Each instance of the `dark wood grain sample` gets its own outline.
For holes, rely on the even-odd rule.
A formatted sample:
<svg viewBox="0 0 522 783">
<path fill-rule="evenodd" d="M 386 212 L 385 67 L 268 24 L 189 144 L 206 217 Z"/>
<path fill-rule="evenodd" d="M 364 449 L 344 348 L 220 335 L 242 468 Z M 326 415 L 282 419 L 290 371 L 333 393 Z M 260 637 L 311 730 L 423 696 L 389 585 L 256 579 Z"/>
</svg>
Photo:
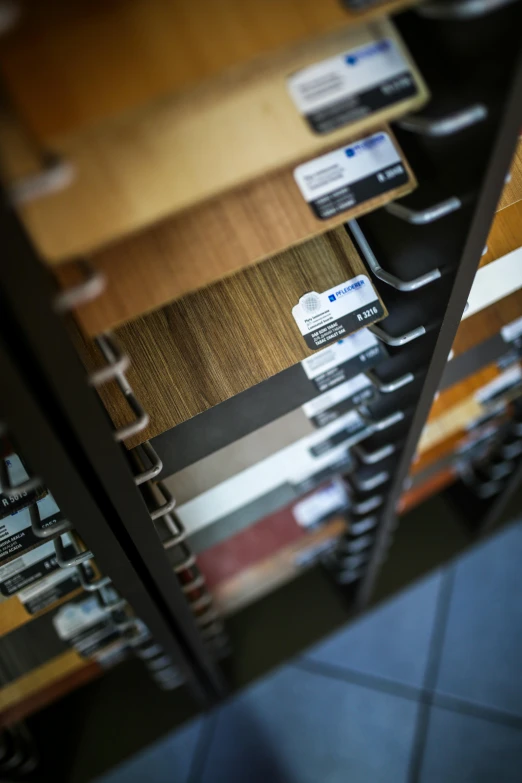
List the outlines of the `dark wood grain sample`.
<svg viewBox="0 0 522 783">
<path fill-rule="evenodd" d="M 442 391 L 438 397 L 434 400 L 429 414 L 428 421 L 433 421 L 450 409 L 457 405 L 500 375 L 501 371 L 495 363 L 485 367 L 469 376 L 458 383 Z"/>
<path fill-rule="evenodd" d="M 367 271 L 344 229 L 337 229 L 242 271 L 118 329 L 116 335 L 133 362 L 127 376 L 138 398 L 150 415 L 150 426 L 125 444 L 130 447 L 159 434 L 300 361 L 312 354 L 292 317 L 292 309 L 304 293 L 312 291 L 322 292 Z M 115 424 L 119 427 L 130 419 L 125 402 L 114 382 L 100 387 L 100 394 Z M 100 364 L 93 348 L 84 353 L 89 368 Z"/>
<path fill-rule="evenodd" d="M 521 247 L 522 247 L 522 201 L 518 201 L 509 206 L 497 212 L 494 218 L 487 241 L 487 251 L 482 258 L 480 263 L 480 267 L 484 266 Z"/>
<path fill-rule="evenodd" d="M 497 206 L 497 211 L 502 210 L 521 200 L 522 200 L 522 140 L 519 139 L 515 153 L 511 164 L 509 176 L 509 180 L 505 185 L 501 197 Z"/>
<path fill-rule="evenodd" d="M 397 148 L 408 176 L 408 182 L 381 195 L 367 200 L 327 220 L 318 219 L 300 193 L 293 175 L 294 166 L 260 178 L 246 186 L 231 191 L 128 237 L 90 256 L 90 263 L 105 276 L 107 283 L 105 290 L 98 298 L 77 309 L 77 317 L 86 334 L 94 335 L 148 312 L 249 265 L 377 208 L 389 201 L 407 194 L 415 187 L 415 179 L 389 128 L 384 127 Z M 74 285 L 82 279 L 83 270 L 75 262 L 55 267 L 55 273 L 62 287 Z"/>
</svg>

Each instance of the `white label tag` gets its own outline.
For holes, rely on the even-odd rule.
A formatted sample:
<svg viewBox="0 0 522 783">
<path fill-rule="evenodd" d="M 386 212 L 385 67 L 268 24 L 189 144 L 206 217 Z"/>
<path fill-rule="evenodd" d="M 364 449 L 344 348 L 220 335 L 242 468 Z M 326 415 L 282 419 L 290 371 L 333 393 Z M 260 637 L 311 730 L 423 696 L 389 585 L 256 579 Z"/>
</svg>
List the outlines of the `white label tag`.
<svg viewBox="0 0 522 783">
<path fill-rule="evenodd" d="M 367 329 L 363 328 L 349 336 L 303 360 L 301 364 L 308 378 L 312 380 L 326 372 L 341 365 L 358 356 L 365 354 L 373 349 L 379 350 L 380 344 L 376 337 Z"/>
<path fill-rule="evenodd" d="M 310 205 L 317 218 L 327 219 L 366 201 L 407 183 L 408 176 L 389 134 L 380 132 L 302 164 L 294 170 L 294 178 L 304 198 Z"/>
<path fill-rule="evenodd" d="M 345 125 L 417 94 L 417 88 L 405 58 L 391 39 L 381 39 L 349 50 L 300 70 L 289 78 L 287 83 L 290 94 L 299 112 L 305 116 L 312 130 L 318 133 L 327 133 Z"/>
<path fill-rule="evenodd" d="M 24 570 L 55 554 L 54 545 L 52 541 L 42 545 L 21 557 L 17 558 L 9 563 L 0 567 L 0 583 L 8 578 L 15 575 Z"/>
<path fill-rule="evenodd" d="M 474 397 L 479 403 L 484 403 L 499 395 L 506 390 L 522 381 L 522 371 L 519 365 L 515 365 L 504 372 L 492 381 L 484 386 L 475 393 Z"/>
<path fill-rule="evenodd" d="M 308 497 L 294 505 L 292 509 L 292 513 L 297 523 L 301 526 L 307 528 L 320 522 L 327 516 L 343 509 L 348 505 L 348 494 L 345 486 L 339 479 L 331 482 L 328 486 L 320 489 Z"/>
<path fill-rule="evenodd" d="M 302 410 L 308 418 L 313 418 L 332 407 L 350 398 L 354 397 L 354 404 L 361 404 L 356 400 L 359 393 L 369 388 L 373 388 L 371 383 L 364 374 L 359 374 L 353 378 L 339 385 L 304 404 Z"/>
<path fill-rule="evenodd" d="M 515 340 L 522 335 L 522 316 L 501 328 L 501 335 L 505 342 L 511 342 Z"/>
<path fill-rule="evenodd" d="M 18 597 L 23 603 L 27 603 L 50 588 L 68 579 L 76 574 L 76 570 L 74 567 L 67 569 L 60 569 L 39 580 L 36 584 L 22 590 L 17 593 Z"/>
<path fill-rule="evenodd" d="M 331 342 L 336 342 L 341 338 L 357 330 L 360 326 L 375 322 L 384 316 L 384 311 L 371 282 L 365 274 L 357 276 L 321 293 L 309 292 L 301 297 L 298 304 L 292 309 L 292 314 L 309 348 L 313 350 L 324 347 Z"/>
<path fill-rule="evenodd" d="M 53 618 L 53 624 L 58 635 L 61 639 L 66 640 L 83 630 L 99 622 L 106 620 L 107 614 L 105 610 L 100 607 L 95 597 L 92 597 L 77 603 L 70 603 L 60 608 Z"/>
</svg>

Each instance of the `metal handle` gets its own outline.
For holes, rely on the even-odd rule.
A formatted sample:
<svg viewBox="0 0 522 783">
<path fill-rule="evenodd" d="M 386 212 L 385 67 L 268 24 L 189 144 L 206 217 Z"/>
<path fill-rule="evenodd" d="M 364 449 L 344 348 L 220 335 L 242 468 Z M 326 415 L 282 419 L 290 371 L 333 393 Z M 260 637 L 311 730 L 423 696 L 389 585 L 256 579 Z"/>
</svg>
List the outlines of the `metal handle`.
<svg viewBox="0 0 522 783">
<path fill-rule="evenodd" d="M 352 450 L 355 454 L 357 458 L 365 464 L 372 465 L 388 457 L 396 451 L 396 445 L 391 443 L 371 452 L 365 451 L 361 444 L 354 446 Z"/>
<path fill-rule="evenodd" d="M 87 592 L 95 592 L 111 585 L 112 581 L 109 576 L 104 576 L 92 581 L 87 578 L 84 571 L 84 564 L 82 563 L 77 566 L 77 572 L 82 588 Z"/>
<path fill-rule="evenodd" d="M 150 516 L 153 521 L 170 514 L 174 509 L 176 505 L 176 501 L 165 485 L 161 482 L 157 482 L 156 486 L 159 489 L 166 501 L 162 506 L 150 512 Z"/>
<path fill-rule="evenodd" d="M 414 374 L 410 372 L 405 374 L 394 380 L 386 383 L 380 380 L 373 370 L 368 370 L 363 373 L 366 377 L 379 392 L 385 394 L 392 393 L 400 389 L 406 385 L 412 382 L 415 378 Z"/>
<path fill-rule="evenodd" d="M 377 524 L 378 520 L 376 516 L 369 516 L 365 518 L 354 522 L 350 521 L 349 529 L 348 534 L 351 537 L 356 537 L 360 536 L 370 530 L 374 528 Z"/>
<path fill-rule="evenodd" d="M 344 539 L 340 544 L 340 550 L 350 553 L 357 553 L 369 547 L 373 543 L 374 539 L 373 535 L 368 535 L 359 537 Z"/>
<path fill-rule="evenodd" d="M 423 325 L 416 328 L 399 336 L 395 337 L 391 336 L 380 327 L 371 324 L 368 328 L 377 338 L 386 344 L 395 347 L 400 347 L 426 334 L 426 329 Z"/>
<path fill-rule="evenodd" d="M 39 510 L 37 503 L 35 503 L 30 506 L 29 510 L 31 526 L 31 530 L 36 537 L 43 539 L 47 539 L 51 540 L 63 534 L 72 530 L 72 525 L 67 519 L 44 528 L 42 525 Z"/>
<path fill-rule="evenodd" d="M 461 208 L 462 204 L 461 200 L 457 197 L 450 197 L 450 198 L 422 210 L 414 210 L 396 202 L 386 205 L 384 208 L 388 213 L 412 225 L 425 225 L 436 221 L 456 211 Z"/>
<path fill-rule="evenodd" d="M 482 16 L 493 12 L 514 2 L 514 0 L 455 0 L 450 3 L 429 2 L 421 5 L 416 9 L 417 13 L 425 18 L 441 20 L 450 20 L 455 19 L 464 20 Z"/>
<path fill-rule="evenodd" d="M 88 550 L 82 552 L 78 552 L 70 558 L 67 558 L 61 537 L 57 536 L 53 541 L 58 566 L 63 569 L 75 567 L 89 560 L 93 559 L 94 556 L 92 552 Z"/>
<path fill-rule="evenodd" d="M 410 281 L 405 281 L 383 269 L 377 259 L 356 220 L 350 220 L 348 225 L 355 239 L 364 258 L 374 275 L 379 279 L 400 291 L 405 292 L 409 292 L 414 291 L 440 278 L 442 273 L 439 268 L 433 270 Z"/>
<path fill-rule="evenodd" d="M 522 454 L 522 441 L 516 441 L 509 444 L 502 445 L 500 449 L 500 453 L 502 457 L 508 460 L 514 459 Z"/>
<path fill-rule="evenodd" d="M 364 574 L 364 567 L 356 570 L 344 570 L 339 572 L 336 576 L 336 580 L 341 584 L 345 585 L 350 584 L 362 578 Z"/>
<path fill-rule="evenodd" d="M 402 411 L 397 411 L 379 420 L 373 420 L 370 416 L 365 413 L 363 409 L 358 409 L 358 413 L 364 422 L 368 424 L 369 428 L 372 430 L 372 434 L 376 432 L 380 432 L 388 428 L 401 421 L 405 418 L 405 413 Z"/>
<path fill-rule="evenodd" d="M 90 373 L 88 377 L 89 384 L 95 387 L 102 385 L 123 375 L 128 369 L 130 365 L 130 359 L 128 354 L 124 353 L 116 342 L 111 339 L 111 350 L 110 355 L 105 366 Z M 109 340 L 109 336 L 107 334 L 104 339 Z"/>
<path fill-rule="evenodd" d="M 107 281 L 105 275 L 99 271 L 94 269 L 91 265 L 84 261 L 78 262 L 81 267 L 84 275 L 84 280 L 80 283 L 63 290 L 56 294 L 53 301 L 53 305 L 55 312 L 62 314 L 70 311 L 79 306 L 95 299 L 105 290 Z"/>
<path fill-rule="evenodd" d="M 160 474 L 163 468 L 163 463 L 159 456 L 148 440 L 136 447 L 143 453 L 151 464 L 151 467 L 134 476 L 134 483 L 138 486 L 148 481 L 153 479 Z"/>
<path fill-rule="evenodd" d="M 418 115 L 412 115 L 397 122 L 398 126 L 405 130 L 422 135 L 430 137 L 443 137 L 455 134 L 477 123 L 486 119 L 488 115 L 488 109 L 484 104 L 478 103 L 437 119 L 423 117 Z"/>
<path fill-rule="evenodd" d="M 59 192 L 70 186 L 75 179 L 76 171 L 74 166 L 68 161 L 54 155 L 47 155 L 43 162 L 44 168 L 40 171 L 20 178 L 9 185 L 9 194 L 12 203 L 17 206 L 23 205 L 45 196 Z"/>
<path fill-rule="evenodd" d="M 502 462 L 489 465 L 485 468 L 486 471 L 492 480 L 498 481 L 506 477 L 512 473 L 515 468 L 514 462 L 507 460 Z"/>
<path fill-rule="evenodd" d="M 389 471 L 382 471 L 366 479 L 359 479 L 356 474 L 347 475 L 348 480 L 354 487 L 357 491 L 364 492 L 369 492 L 385 483 L 389 480 L 390 476 Z"/>
</svg>

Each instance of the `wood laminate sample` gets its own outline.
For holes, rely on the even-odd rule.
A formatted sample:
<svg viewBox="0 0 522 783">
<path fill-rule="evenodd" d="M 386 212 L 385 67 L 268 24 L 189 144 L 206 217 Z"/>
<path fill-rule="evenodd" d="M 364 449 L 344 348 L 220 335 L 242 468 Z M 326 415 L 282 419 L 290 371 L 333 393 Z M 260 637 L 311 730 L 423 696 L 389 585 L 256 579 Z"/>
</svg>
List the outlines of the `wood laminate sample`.
<svg viewBox="0 0 522 783">
<path fill-rule="evenodd" d="M 77 317 L 84 331 L 93 336 L 146 313 L 262 259 L 275 254 L 380 206 L 411 191 L 417 184 L 389 129 L 385 130 L 393 140 L 408 176 L 407 183 L 361 203 L 329 219 L 319 220 L 302 197 L 293 175 L 294 166 L 259 178 L 251 183 L 167 219 L 143 231 L 128 237 L 90 256 L 90 264 L 106 277 L 106 289 L 96 299 L 78 308 Z M 82 280 L 83 270 L 79 263 L 73 262 L 54 268 L 61 287 L 73 286 Z"/>
<path fill-rule="evenodd" d="M 458 328 L 452 349 L 455 356 L 460 355 L 499 333 L 503 327 L 522 316 L 522 288 L 518 290 L 462 321 Z"/>
<path fill-rule="evenodd" d="M 390 22 L 381 20 L 370 25 L 336 32 L 235 74 L 219 77 L 179 96 L 158 100 L 153 105 L 123 114 L 73 134 L 53 137 L 48 146 L 71 163 L 76 173 L 69 187 L 21 205 L 20 214 L 41 255 L 52 263 L 84 254 L 225 191 L 304 158 L 319 154 L 327 147 L 343 143 L 348 134 L 363 134 L 376 125 L 420 107 L 429 96 L 421 77 Z M 385 39 L 393 38 L 415 80 L 415 94 L 375 112 L 367 113 L 327 134 L 314 134 L 292 100 L 287 83 L 289 76 L 309 65 L 359 46 Z M 28 172 L 27 150 L 21 150 L 12 127 L 1 127 L 0 144 L 6 178 L 11 181 Z M 33 148 L 34 167 L 42 165 Z"/>
<path fill-rule="evenodd" d="M 498 377 L 501 373 L 496 363 L 485 367 L 450 387 L 441 392 L 437 399 L 434 400 L 428 418 L 428 422 L 432 422 L 459 403 L 472 395 L 491 381 Z"/>
<path fill-rule="evenodd" d="M 510 179 L 505 185 L 501 197 L 497 206 L 497 212 L 504 209 L 521 200 L 522 200 L 522 140 L 519 139 L 513 160 L 510 169 Z"/>
<path fill-rule="evenodd" d="M 408 512 L 434 495 L 439 493 L 456 481 L 458 478 L 458 474 L 455 468 L 451 466 L 445 466 L 432 475 L 431 475 L 418 485 L 413 487 L 402 494 L 397 507 L 397 512 L 402 515 Z"/>
<path fill-rule="evenodd" d="M 417 453 L 421 455 L 443 441 L 463 431 L 474 421 L 481 418 L 487 414 L 487 409 L 473 397 L 468 397 L 463 401 L 451 408 L 445 411 L 442 415 L 431 421 L 424 428 L 418 446 Z"/>
<path fill-rule="evenodd" d="M 6 600 L 0 602 L 0 637 L 43 615 L 44 614 L 57 608 L 62 604 L 79 596 L 82 592 L 84 588 L 77 588 L 49 606 L 42 610 L 33 614 L 30 614 L 20 599 L 15 595 Z"/>
<path fill-rule="evenodd" d="M 160 310 L 127 324 L 116 331 L 117 338 L 132 359 L 127 376 L 139 400 L 150 416 L 150 426 L 125 444 L 131 447 L 170 428 L 298 362 L 312 354 L 293 319 L 292 310 L 304 293 L 311 291 L 322 292 L 367 271 L 344 229 L 336 229 L 179 300 Z M 122 394 L 112 381 L 99 388 L 100 394 L 116 426 L 121 426 L 130 419 Z M 86 351 L 83 343 L 85 362 L 90 370 L 101 363 L 93 347 Z"/>
<path fill-rule="evenodd" d="M 496 213 L 487 240 L 487 251 L 482 258 L 479 266 L 482 267 L 506 255 L 522 246 L 522 201 L 518 201 Z"/>
<path fill-rule="evenodd" d="M 20 19 L 13 30 L 3 36 L 0 52 L 0 69 L 4 83 L 17 107 L 38 137 L 44 139 L 71 131 L 193 85 L 224 70 L 303 42 L 326 33 L 401 9 L 412 1 L 378 2 L 359 12 L 350 11 L 338 0 L 276 0 L 260 3 L 254 0 L 200 0 L 196 3 L 185 0 L 46 0 L 24 0 Z"/>
</svg>

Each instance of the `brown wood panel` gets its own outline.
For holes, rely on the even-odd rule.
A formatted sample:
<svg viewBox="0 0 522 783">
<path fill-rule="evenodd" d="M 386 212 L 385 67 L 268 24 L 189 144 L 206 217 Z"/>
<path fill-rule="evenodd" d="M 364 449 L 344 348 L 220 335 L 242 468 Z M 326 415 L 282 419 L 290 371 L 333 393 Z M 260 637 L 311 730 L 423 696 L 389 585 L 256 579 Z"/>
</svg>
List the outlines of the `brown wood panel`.
<svg viewBox="0 0 522 783">
<path fill-rule="evenodd" d="M 356 13 L 347 10 L 339 0 L 280 0 L 198 0 L 73 0 L 27 0 L 22 3 L 22 19 L 9 34 L 3 36 L 0 51 L 0 72 L 15 104 L 38 137 L 45 139 L 71 131 L 193 85 L 224 70 L 338 29 L 365 21 L 375 16 L 393 12 L 412 3 L 407 0 L 372 4 L 368 10 Z"/>
<path fill-rule="evenodd" d="M 292 315 L 292 309 L 304 293 L 311 291 L 321 292 L 367 271 L 343 228 L 327 233 L 264 261 L 121 327 L 115 333 L 133 361 L 127 376 L 138 398 L 150 415 L 151 425 L 127 443 L 129 447 L 161 433 L 311 355 Z M 100 394 L 115 424 L 121 427 L 130 417 L 121 393 L 114 382 L 100 387 Z M 95 350 L 84 352 L 87 367 L 99 365 Z"/>
<path fill-rule="evenodd" d="M 422 472 L 443 458 L 454 452 L 466 435 L 466 430 L 459 430 L 445 438 L 443 438 L 437 442 L 430 448 L 425 449 L 422 453 L 418 452 L 411 465 L 410 470 L 410 475 L 415 476 Z"/>
<path fill-rule="evenodd" d="M 17 709 L 17 720 L 35 710 L 35 704 L 38 703 L 38 708 L 66 693 L 78 684 L 78 675 L 85 674 L 89 679 L 101 672 L 99 665 L 80 657 L 76 651 L 70 650 L 56 657 L 32 670 L 11 683 L 0 688 L 0 726 L 13 722 L 13 713 Z"/>
<path fill-rule="evenodd" d="M 517 319 L 522 317 L 522 288 L 516 291 L 466 319 L 460 323 L 452 348 L 455 356 L 460 355 L 499 333 L 502 327 Z"/>
<path fill-rule="evenodd" d="M 31 615 L 27 610 L 16 594 L 0 603 L 0 637 L 53 610 L 65 603 L 77 597 L 84 591 L 81 587 L 72 591 L 68 594 L 45 609 Z"/>
<path fill-rule="evenodd" d="M 498 377 L 501 373 L 496 363 L 492 363 L 466 378 L 441 392 L 438 397 L 433 403 L 428 418 L 428 422 L 433 421 L 450 409 L 472 395 L 488 383 Z"/>
<path fill-rule="evenodd" d="M 408 183 L 381 196 L 369 200 L 328 220 L 319 220 L 304 200 L 293 177 L 294 166 L 263 177 L 248 185 L 225 194 L 155 225 L 145 231 L 130 236 L 90 257 L 91 265 L 105 276 L 107 283 L 104 293 L 95 300 L 79 308 L 77 315 L 83 329 L 90 335 L 98 334 L 148 312 L 249 265 L 377 208 L 411 191 L 417 184 L 407 162 L 401 155 L 410 179 Z M 73 262 L 55 268 L 55 273 L 63 288 L 81 282 L 83 272 L 81 266 Z"/>
<path fill-rule="evenodd" d="M 487 245 L 488 251 L 482 258 L 479 266 L 482 267 L 515 250 L 522 246 L 522 201 L 519 201 L 498 212 L 497 212 L 493 221 L 487 241 Z"/>
<path fill-rule="evenodd" d="M 510 169 L 510 173 L 511 179 L 504 187 L 500 200 L 497 207 L 497 211 L 504 209 L 521 200 L 522 200 L 522 140 L 519 140 Z"/>
<path fill-rule="evenodd" d="M 397 513 L 402 515 L 406 513 L 452 484 L 458 477 L 458 475 L 453 467 L 447 465 L 417 486 L 413 487 L 402 494 L 397 507 Z"/>
<path fill-rule="evenodd" d="M 214 586 L 212 591 L 214 599 L 214 605 L 223 615 L 231 614 L 248 604 L 271 592 L 301 573 L 304 567 L 299 561 L 299 556 L 325 543 L 341 536 L 346 530 L 346 521 L 341 518 L 335 518 L 319 528 L 319 529 L 304 536 L 293 544 L 282 548 L 272 556 L 241 571 L 236 575 L 225 581 Z"/>
<path fill-rule="evenodd" d="M 364 133 L 373 127 L 419 107 L 427 100 L 427 90 L 390 22 L 384 20 L 370 25 L 333 33 L 235 75 L 222 77 L 201 85 L 188 93 L 160 100 L 143 108 L 123 114 L 74 134 L 53 138 L 50 147 L 73 164 L 77 176 L 67 188 L 23 205 L 19 213 L 42 256 L 50 262 L 70 260 L 212 197 L 304 158 L 313 157 L 332 145 L 342 144 L 348 135 Z M 343 51 L 348 47 L 362 45 L 384 37 L 393 37 L 403 50 L 418 81 L 418 94 L 327 134 L 314 134 L 298 112 L 289 94 L 287 79 L 290 74 L 310 64 Z M 41 163 L 34 146 L 28 152 L 15 127 L 4 122 L 0 130 L 0 147 L 6 179 L 12 180 L 32 169 L 38 170 Z"/>
<path fill-rule="evenodd" d="M 440 442 L 463 430 L 475 420 L 487 414 L 487 409 L 472 397 L 466 399 L 445 412 L 425 426 L 418 444 L 417 453 L 422 454 L 426 451 L 431 449 Z"/>
</svg>

